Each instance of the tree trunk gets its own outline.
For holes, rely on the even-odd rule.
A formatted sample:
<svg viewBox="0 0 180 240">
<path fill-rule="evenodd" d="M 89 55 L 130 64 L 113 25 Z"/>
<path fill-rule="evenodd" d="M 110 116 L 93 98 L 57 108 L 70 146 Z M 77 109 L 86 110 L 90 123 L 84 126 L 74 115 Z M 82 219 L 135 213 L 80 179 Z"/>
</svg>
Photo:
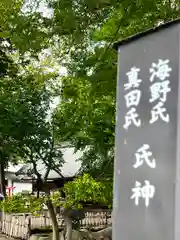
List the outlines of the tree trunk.
<svg viewBox="0 0 180 240">
<path fill-rule="evenodd" d="M 0 152 L 0 190 L 3 195 L 6 196 L 6 189 L 5 176 L 5 172 L 4 170 L 5 166 L 2 152 Z"/>
<path fill-rule="evenodd" d="M 53 232 L 52 236 L 52 240 L 59 240 L 59 231 L 58 224 L 55 212 L 54 207 L 50 198 L 47 200 L 46 206 L 47 205 L 50 216 L 52 223 L 52 228 Z"/>
<path fill-rule="evenodd" d="M 71 240 L 72 238 L 72 219 L 68 217 L 64 220 L 66 220 L 66 233 L 65 240 Z"/>
<path fill-rule="evenodd" d="M 37 198 L 39 198 L 40 194 L 39 195 L 39 191 L 40 193 L 39 188 L 37 188 Z"/>
</svg>

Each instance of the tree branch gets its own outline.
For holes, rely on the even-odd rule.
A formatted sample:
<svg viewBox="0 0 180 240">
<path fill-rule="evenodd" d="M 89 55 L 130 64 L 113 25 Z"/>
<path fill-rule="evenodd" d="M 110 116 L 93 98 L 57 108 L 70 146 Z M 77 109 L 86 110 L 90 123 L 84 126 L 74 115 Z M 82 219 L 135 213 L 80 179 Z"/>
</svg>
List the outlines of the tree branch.
<svg viewBox="0 0 180 240">
<path fill-rule="evenodd" d="M 46 182 L 50 171 L 50 169 L 47 169 L 47 170 L 44 177 L 44 182 Z"/>
</svg>

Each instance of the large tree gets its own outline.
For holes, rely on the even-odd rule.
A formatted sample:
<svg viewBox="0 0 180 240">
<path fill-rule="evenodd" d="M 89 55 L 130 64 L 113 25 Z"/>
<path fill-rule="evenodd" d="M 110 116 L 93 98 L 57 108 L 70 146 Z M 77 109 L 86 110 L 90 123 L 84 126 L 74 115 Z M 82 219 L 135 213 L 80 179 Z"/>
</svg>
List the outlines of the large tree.
<svg viewBox="0 0 180 240">
<path fill-rule="evenodd" d="M 53 73 L 46 71 L 47 66 L 41 67 L 33 67 L 32 63 L 24 67 L 20 59 L 16 55 L 16 59 L 19 64 L 17 73 L 13 76 L 5 74 L 0 78 L 0 132 L 1 142 L 0 149 L 1 157 L 0 161 L 1 167 L 1 176 L 4 196 L 5 195 L 4 182 L 4 168 L 8 165 L 9 161 L 17 161 L 18 157 L 26 164 L 30 164 L 31 168 L 31 175 L 33 175 L 43 190 L 46 194 L 46 202 L 52 221 L 54 239 L 58 239 L 58 228 L 57 221 L 51 199 L 50 198 L 50 190 L 47 185 L 47 179 L 51 170 L 56 171 L 61 176 L 60 168 L 63 162 L 63 157 L 60 146 L 55 142 L 54 135 L 53 121 L 47 117 L 50 110 L 51 99 L 55 96 L 54 88 L 51 87 L 51 83 L 54 82 L 57 76 L 56 73 Z M 39 162 L 43 164 L 43 175 L 39 169 Z"/>
<path fill-rule="evenodd" d="M 9 75 L 9 65 L 5 65 L 5 70 L 1 77 L 1 94 L 0 98 L 1 108 L 0 130 L 3 141 L 3 152 L 9 153 L 4 146 L 20 146 L 24 156 L 28 162 L 34 163 L 41 150 L 40 148 L 36 149 L 31 144 L 36 143 L 35 147 L 42 146 L 51 146 L 52 140 L 52 128 L 45 122 L 44 117 L 47 112 L 48 104 L 40 104 L 49 100 L 49 94 L 44 84 L 44 76 L 51 77 L 43 72 L 32 72 L 33 68 L 27 73 L 23 68 L 27 63 L 27 55 L 29 55 L 28 61 L 34 61 L 32 57 L 37 57 L 41 50 L 50 47 L 53 55 L 59 64 L 66 67 L 68 76 L 62 80 L 61 97 L 61 103 L 55 115 L 56 132 L 53 136 L 61 144 L 75 147 L 75 150 L 83 150 L 83 155 L 81 159 L 83 170 L 90 172 L 96 176 L 103 177 L 112 177 L 114 150 L 114 144 L 116 73 L 116 53 L 112 48 L 113 42 L 163 22 L 174 19 L 180 15 L 179 1 L 169 0 L 141 0 L 137 1 L 127 0 L 85 0 L 81 1 L 61 0 L 46 0 L 47 5 L 52 9 L 53 13 L 51 17 L 44 16 L 34 8 L 34 3 L 40 4 L 43 0 L 32 1 L 26 11 L 22 11 L 23 1 L 13 0 L 2 0 L 3 4 L 9 3 L 8 11 L 4 11 L 4 5 L 1 5 L 0 14 L 1 37 L 6 38 L 11 46 L 21 55 L 18 67 L 22 68 L 22 74 Z M 47 169 L 55 163 L 48 151 L 44 153 Z M 35 164 L 33 171 L 38 175 Z"/>
<path fill-rule="evenodd" d="M 22 145 L 26 143 L 30 138 L 42 135 L 43 138 L 47 137 L 47 115 L 50 110 L 50 104 L 55 92 L 51 87 L 51 82 L 55 82 L 57 75 L 56 73 L 47 72 L 47 66 L 48 64 L 47 59 L 42 60 L 37 66 L 34 66 L 34 61 L 31 61 L 29 65 L 27 59 L 21 59 L 17 51 L 14 53 L 7 48 L 1 48 L 1 58 L 0 66 L 2 71 L 0 78 L 0 149 L 1 179 L 1 190 L 5 195 L 5 187 L 4 170 L 7 166 L 9 161 L 17 162 L 19 151 L 22 150 Z M 3 42 L 7 43 L 7 39 L 2 41 Z"/>
<path fill-rule="evenodd" d="M 83 170 L 89 171 L 97 176 L 101 176 L 112 177 L 114 150 L 114 146 L 116 87 L 116 52 L 112 48 L 112 43 L 118 39 L 122 39 L 138 32 L 143 31 L 160 23 L 174 19 L 180 16 L 180 11 L 179 4 L 174 1 L 161 1 L 157 0 L 139 1 L 101 1 L 80 1 L 77 9 L 73 7 L 75 3 L 70 1 L 64 4 L 57 0 L 50 6 L 60 6 L 55 9 L 54 21 L 62 22 L 67 29 L 66 33 L 63 38 L 72 39 L 70 42 L 66 41 L 66 48 L 70 51 L 66 52 L 68 56 L 65 65 L 68 70 L 68 76 L 62 82 L 62 90 L 61 94 L 62 100 L 56 115 L 57 130 L 59 139 L 61 139 L 75 147 L 76 150 L 83 150 L 83 155 L 81 158 Z M 63 22 L 62 17 L 64 12 L 71 13 L 67 15 Z M 71 28 L 67 23 L 71 23 Z"/>
<path fill-rule="evenodd" d="M 68 77 L 62 81 L 61 104 L 56 116 L 56 122 L 58 133 L 58 139 L 66 142 L 72 146 L 77 150 L 83 150 L 82 165 L 85 170 L 90 171 L 95 174 L 102 172 L 107 173 L 107 175 L 112 176 L 114 139 L 115 110 L 116 68 L 116 53 L 112 48 L 112 43 L 118 39 L 121 39 L 138 32 L 157 25 L 161 22 L 165 22 L 176 18 L 180 16 L 179 2 L 172 0 L 144 0 L 136 1 L 128 0 L 124 1 L 114 0 L 98 0 L 94 1 L 90 0 L 77 1 L 45 0 L 30 1 L 25 6 L 26 11 L 22 8 L 24 1 L 16 0 L 8 0 L 8 11 L 2 10 L 7 1 L 3 0 L 0 15 L 0 24 L 2 29 L 1 36 L 6 37 L 14 48 L 18 50 L 22 59 L 28 54 L 32 57 L 37 57 L 39 52 L 43 49 L 50 47 L 53 55 L 57 60 L 59 64 L 65 66 L 67 70 Z M 38 8 L 43 2 L 53 13 L 49 16 L 42 14 Z"/>
</svg>

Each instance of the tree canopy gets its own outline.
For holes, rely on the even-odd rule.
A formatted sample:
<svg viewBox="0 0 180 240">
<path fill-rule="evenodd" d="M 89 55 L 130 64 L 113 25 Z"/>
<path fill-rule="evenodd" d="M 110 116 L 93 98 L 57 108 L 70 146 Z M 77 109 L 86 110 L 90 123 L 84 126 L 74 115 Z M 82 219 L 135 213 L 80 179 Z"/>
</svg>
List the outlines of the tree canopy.
<svg viewBox="0 0 180 240">
<path fill-rule="evenodd" d="M 112 45 L 116 40 L 125 38 L 131 35 L 176 18 L 180 17 L 179 1 L 169 0 L 139 0 L 135 1 L 127 0 L 42 0 L 25 1 L 21 0 L 1 0 L 0 7 L 0 150 L 1 184 L 4 179 L 4 169 L 9 161 L 17 162 L 21 158 L 24 162 L 33 164 L 33 171 L 37 178 L 45 185 L 47 178 L 39 175 L 36 165 L 39 158 L 44 161 L 47 172 L 52 168 L 56 169 L 62 165 L 63 159 L 60 147 L 74 147 L 75 151 L 81 150 L 83 154 L 80 160 L 82 164 L 82 172 L 88 172 L 97 180 L 85 175 L 66 185 L 64 189 L 67 195 L 67 204 L 65 208 L 79 207 L 79 201 L 89 199 L 106 202 L 112 198 L 111 194 L 105 194 L 107 189 L 112 189 L 111 185 L 106 186 L 96 179 L 104 179 L 111 182 L 113 170 L 115 125 L 116 84 L 117 54 Z M 58 227 L 52 200 L 49 190 L 45 187 L 46 196 L 44 201 L 48 207 L 53 224 L 53 239 L 58 240 Z M 52 116 L 51 121 L 47 119 L 51 101 L 57 95 L 60 99 L 60 104 Z M 59 73 L 62 67 L 66 70 L 63 78 Z M 88 190 L 86 194 L 81 184 L 84 184 Z M 19 200 L 15 198 L 15 208 Z M 23 207 L 24 198 L 20 203 Z M 104 195 L 98 193 L 103 191 Z M 42 204 L 41 200 L 37 205 Z M 5 192 L 5 188 L 0 190 Z"/>
<path fill-rule="evenodd" d="M 117 64 L 116 53 L 112 48 L 112 43 L 118 39 L 122 39 L 139 32 L 155 26 L 160 23 L 174 19 L 180 16 L 179 3 L 172 1 L 161 1 L 155 0 L 143 1 L 128 1 L 87 1 L 79 2 L 78 10 L 74 9 L 72 1 L 64 7 L 66 10 L 61 9 L 61 4 L 58 10 L 59 14 L 59 18 L 61 11 L 73 11 L 73 21 L 76 25 L 75 30 L 65 36 L 68 38 L 72 36 L 76 39 L 69 46 L 69 60 L 65 63 L 68 70 L 68 76 L 62 80 L 62 101 L 56 113 L 57 129 L 59 138 L 71 143 L 77 150 L 83 150 L 83 156 L 81 157 L 82 165 L 82 169 L 98 176 L 112 177 L 114 153 L 114 147 L 116 88 L 116 72 Z M 84 23 L 84 18 L 88 23 L 82 32 L 81 30 L 82 22 Z M 68 15 L 71 23 L 71 15 Z M 77 30 L 81 32 L 76 35 Z M 81 21 L 77 20 L 80 16 Z M 96 20 L 93 18 L 96 14 Z M 88 10 L 88 14 L 84 13 Z"/>
<path fill-rule="evenodd" d="M 1 37 L 10 43 L 11 51 L 18 50 L 21 61 L 21 65 L 38 59 L 39 53 L 48 48 L 51 49 L 51 54 L 57 65 L 66 68 L 67 76 L 61 79 L 61 91 L 57 91 L 61 99 L 61 101 L 54 117 L 56 128 L 56 139 L 62 143 L 72 146 L 77 150 L 83 151 L 83 155 L 80 160 L 82 161 L 82 170 L 90 172 L 96 176 L 103 175 L 112 177 L 114 150 L 115 109 L 116 81 L 116 52 L 112 48 L 112 43 L 118 39 L 122 39 L 139 32 L 176 18 L 180 16 L 180 10 L 178 1 L 168 0 L 163 1 L 157 0 L 144 0 L 136 1 L 128 0 L 124 1 L 114 0 L 98 0 L 94 1 L 90 0 L 77 1 L 45 0 L 32 1 L 25 3 L 19 0 L 2 1 L 0 16 Z M 5 74 L 9 68 L 4 61 Z M 45 6 L 46 11 L 41 10 L 42 6 Z M 5 7 L 8 11 L 2 11 Z M 51 14 L 47 14 L 48 10 Z"/>
</svg>

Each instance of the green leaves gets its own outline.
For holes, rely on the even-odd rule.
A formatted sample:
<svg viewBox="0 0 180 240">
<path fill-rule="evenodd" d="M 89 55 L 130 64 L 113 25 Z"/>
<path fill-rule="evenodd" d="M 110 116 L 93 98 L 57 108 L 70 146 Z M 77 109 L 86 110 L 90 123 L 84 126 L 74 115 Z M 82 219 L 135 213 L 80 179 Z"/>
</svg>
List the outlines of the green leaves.
<svg viewBox="0 0 180 240">
<path fill-rule="evenodd" d="M 42 49 L 47 47 L 48 35 L 44 23 L 43 18 L 41 22 L 41 15 L 38 13 L 33 13 L 35 14 L 29 16 L 22 15 L 18 15 L 13 21 L 13 23 L 11 31 L 11 40 L 12 42 L 21 53 L 24 53 L 28 51 L 31 52 L 36 55 Z"/>
<path fill-rule="evenodd" d="M 62 89 L 62 100 L 59 110 L 56 112 L 55 117 L 56 132 L 58 140 L 70 143 L 75 147 L 75 151 L 79 150 L 83 150 L 83 157 L 80 159 L 82 163 L 82 168 L 86 171 L 90 171 L 92 174 L 98 171 L 102 173 L 102 167 L 104 161 L 110 162 L 106 170 L 105 175 L 112 172 L 113 164 L 113 155 L 109 155 L 110 151 L 112 151 L 114 144 L 114 129 L 115 125 L 114 121 L 115 109 L 115 103 L 110 85 L 108 93 L 105 85 L 104 88 L 100 81 L 97 83 L 93 81 L 93 75 L 87 80 L 76 78 L 68 78 L 63 82 Z M 105 94 L 102 96 L 102 91 Z M 104 85 L 106 81 L 103 81 Z"/>
<path fill-rule="evenodd" d="M 0 23 L 1 37 L 5 38 L 10 36 L 10 30 L 9 26 L 13 18 L 17 17 L 17 15 L 19 12 L 23 2 L 23 0 L 2 0 L 0 3 Z"/>
<path fill-rule="evenodd" d="M 45 198 L 44 197 L 38 198 L 34 196 L 30 195 L 20 194 L 16 194 L 18 195 L 14 195 L 11 197 L 7 197 L 2 201 L 0 203 L 0 209 L 3 209 L 4 212 L 11 213 L 31 213 L 35 215 L 39 215 L 43 207 L 45 200 Z"/>
<path fill-rule="evenodd" d="M 0 143 L 1 151 L 5 157 L 6 164 L 10 161 L 12 161 L 11 155 L 16 155 L 16 160 L 19 155 L 24 162 L 33 163 L 40 159 L 44 161 L 47 169 L 56 168 L 62 165 L 63 160 L 61 151 L 57 145 L 54 142 L 52 135 L 53 130 L 52 123 L 47 121 L 47 115 L 50 108 L 51 99 L 54 95 L 54 91 L 50 86 L 52 80 L 56 79 L 57 75 L 54 73 L 48 73 L 44 71 L 44 66 L 38 66 L 34 67 L 33 64 L 23 65 L 20 58 L 16 58 L 13 54 L 11 59 L 6 48 L 2 55 L 2 64 L 4 67 L 4 71 L 1 75 L 0 82 Z M 17 61 L 19 65 L 13 63 L 13 58 Z M 13 159 L 13 164 L 18 162 Z"/>
<path fill-rule="evenodd" d="M 107 181 L 106 182 L 102 181 L 98 181 L 94 179 L 88 174 L 84 174 L 83 176 L 78 177 L 71 182 L 66 183 L 63 188 L 58 191 L 52 193 L 51 198 L 54 207 L 62 207 L 68 209 L 80 209 L 84 206 L 82 205 L 88 203 L 93 204 L 100 204 L 108 206 L 110 209 L 112 206 L 112 183 Z M 48 198 L 47 196 L 43 195 L 38 198 L 36 196 L 25 194 L 18 194 L 11 197 L 7 197 L 2 201 L 0 203 L 0 208 L 3 208 L 5 212 L 12 213 L 31 213 L 37 216 L 41 212 Z M 61 191 L 63 191 L 65 195 L 64 200 L 61 195 Z"/>
<path fill-rule="evenodd" d="M 55 115 L 56 122 L 57 138 L 75 147 L 75 151 L 79 150 L 83 150 L 83 156 L 79 159 L 82 163 L 82 171 L 88 172 L 96 176 L 112 177 L 114 152 L 114 147 L 116 87 L 117 63 L 116 53 L 112 48 L 112 43 L 117 40 L 125 38 L 131 35 L 155 26 L 160 21 L 166 21 L 171 20 L 180 16 L 180 10 L 177 3 L 169 1 L 151 0 L 144 0 L 134 1 L 130 0 L 124 1 L 100 1 L 102 0 L 94 1 L 86 0 L 77 2 L 77 7 L 75 8 L 72 1 L 65 2 L 57 0 L 52 0 L 55 13 L 54 20 L 58 26 L 63 20 L 63 12 L 66 12 L 67 16 L 63 23 L 63 29 L 66 33 L 63 39 L 65 42 L 65 48 L 68 49 L 68 55 L 65 61 L 65 65 L 68 70 L 68 77 L 62 80 L 61 104 Z M 64 23 L 68 21 L 73 24 L 73 28 Z M 60 31 L 59 36 L 62 36 Z"/>
<path fill-rule="evenodd" d="M 117 65 L 116 53 L 112 48 L 112 43 L 118 39 L 121 39 L 154 26 L 160 21 L 166 21 L 174 19 L 180 16 L 179 1 L 141 0 L 136 1 L 128 0 L 124 1 L 112 0 L 85 0 L 81 1 L 61 0 L 47 0 L 46 3 L 53 13 L 51 17 L 39 13 L 37 8 L 43 1 L 33 1 L 26 12 L 22 12 L 22 0 L 3 0 L 0 9 L 0 25 L 1 29 L 0 36 L 8 38 L 10 48 L 2 49 L 0 63 L 1 70 L 0 89 L 0 111 L 2 115 L 0 125 L 2 134 L 12 140 L 24 138 L 29 147 L 32 140 L 32 136 L 38 132 L 35 145 L 47 138 L 51 141 L 52 131 L 57 142 L 73 146 L 76 150 L 82 150 L 84 154 L 81 158 L 83 170 L 97 176 L 112 177 L 114 150 L 115 106 Z M 31 64 L 27 67 L 29 61 L 34 61 L 32 57 L 37 57 L 40 51 L 51 46 L 51 51 L 58 60 L 58 68 L 62 65 L 66 68 L 68 76 L 61 79 L 61 94 L 56 85 L 56 92 L 61 98 L 61 103 L 54 116 L 56 126 L 48 125 L 44 120 L 49 105 L 50 99 L 54 94 L 53 84 L 57 80 L 55 74 L 47 72 L 45 68 L 35 69 Z M 15 48 L 19 55 L 18 68 L 22 71 L 17 73 L 17 65 L 8 57 Z M 44 61 L 44 66 L 49 66 L 51 61 Z M 47 86 L 52 89 L 47 92 Z"/>
<path fill-rule="evenodd" d="M 62 201 L 62 206 L 68 209 L 78 209 L 83 207 L 82 203 L 92 203 L 97 204 L 95 203 L 107 205 L 110 207 L 112 203 L 112 184 L 108 182 L 103 182 L 97 181 L 87 174 L 85 174 L 82 176 L 77 178 L 71 182 L 66 183 L 63 189 L 64 192 L 66 197 L 64 203 Z"/>
</svg>

